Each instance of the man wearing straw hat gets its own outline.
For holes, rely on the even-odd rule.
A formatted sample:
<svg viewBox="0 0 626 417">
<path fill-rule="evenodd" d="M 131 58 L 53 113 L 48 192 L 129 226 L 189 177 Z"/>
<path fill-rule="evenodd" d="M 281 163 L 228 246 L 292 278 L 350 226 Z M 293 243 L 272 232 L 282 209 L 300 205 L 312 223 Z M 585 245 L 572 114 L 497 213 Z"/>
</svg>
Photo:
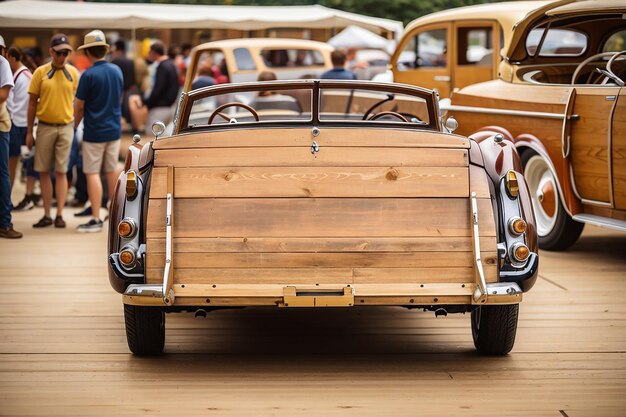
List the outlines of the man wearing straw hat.
<svg viewBox="0 0 626 417">
<path fill-rule="evenodd" d="M 82 142 L 83 168 L 87 181 L 87 189 L 92 211 L 92 217 L 87 223 L 79 225 L 77 229 L 80 232 L 98 232 L 102 230 L 103 224 L 99 214 L 103 192 L 100 174 L 102 170 L 106 174 L 108 189 L 108 195 L 112 197 L 119 173 L 117 167 L 119 155 L 121 132 L 121 105 L 123 86 L 123 76 L 119 67 L 106 61 L 105 57 L 109 47 L 103 32 L 99 30 L 94 30 L 85 35 L 84 44 L 77 49 L 84 50 L 85 55 L 93 65 L 82 74 L 76 94 L 74 127 L 77 127 L 84 116 L 83 144 Z"/>
</svg>

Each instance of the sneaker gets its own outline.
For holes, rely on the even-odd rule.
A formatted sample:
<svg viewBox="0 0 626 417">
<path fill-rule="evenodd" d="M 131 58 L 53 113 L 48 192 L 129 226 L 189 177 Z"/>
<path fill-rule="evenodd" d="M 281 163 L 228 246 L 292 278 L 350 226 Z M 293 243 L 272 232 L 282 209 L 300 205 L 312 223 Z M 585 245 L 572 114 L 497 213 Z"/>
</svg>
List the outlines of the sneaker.
<svg viewBox="0 0 626 417">
<path fill-rule="evenodd" d="M 103 221 L 99 219 L 95 219 L 91 218 L 87 223 L 82 224 L 77 227 L 77 231 L 80 232 L 86 233 L 93 232 L 98 232 L 102 231 L 103 227 Z"/>
<path fill-rule="evenodd" d="M 41 228 L 50 226 L 54 223 L 53 222 L 52 218 L 44 215 L 37 223 L 33 224 L 33 228 Z"/>
<path fill-rule="evenodd" d="M 90 205 L 89 207 L 87 207 L 81 211 L 77 213 L 74 214 L 75 217 L 82 217 L 91 216 L 92 214 L 92 210 Z"/>
<path fill-rule="evenodd" d="M 43 206 L 43 202 L 41 198 L 41 194 L 32 194 L 31 197 L 31 201 L 35 204 L 33 205 L 41 207 Z"/>
<path fill-rule="evenodd" d="M 56 228 L 65 228 L 66 226 L 66 224 L 62 217 L 63 216 L 56 216 L 54 222 L 55 229 Z"/>
<path fill-rule="evenodd" d="M 13 239 L 15 239 L 22 238 L 23 234 L 14 230 L 12 226 L 5 228 L 0 227 L 0 238 Z"/>
<path fill-rule="evenodd" d="M 35 203 L 33 200 L 32 195 L 25 195 L 22 201 L 17 205 L 13 207 L 13 211 L 25 211 L 30 210 L 35 207 Z"/>
</svg>

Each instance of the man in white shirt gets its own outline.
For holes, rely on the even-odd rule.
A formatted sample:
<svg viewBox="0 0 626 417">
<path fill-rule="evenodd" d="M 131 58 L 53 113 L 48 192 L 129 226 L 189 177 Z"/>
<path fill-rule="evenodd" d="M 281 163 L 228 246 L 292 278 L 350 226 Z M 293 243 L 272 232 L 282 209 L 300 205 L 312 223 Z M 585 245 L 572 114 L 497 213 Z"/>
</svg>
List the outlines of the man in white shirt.
<svg viewBox="0 0 626 417">
<path fill-rule="evenodd" d="M 11 221 L 11 187 L 8 164 L 9 162 L 9 132 L 11 127 L 11 123 L 9 115 L 6 109 L 6 101 L 13 86 L 13 75 L 8 61 L 2 56 L 6 47 L 3 39 L 0 35 L 0 238 L 5 238 L 12 239 L 21 238 L 22 234 L 14 230 Z"/>
<path fill-rule="evenodd" d="M 11 91 L 7 100 L 7 107 L 12 123 L 10 134 L 9 163 L 9 168 L 11 183 L 13 185 L 17 165 L 21 151 L 21 146 L 25 145 L 25 141 L 27 126 L 27 114 L 29 98 L 28 89 L 32 75 L 29 69 L 22 64 L 23 54 L 18 48 L 12 47 L 7 50 L 6 57 L 8 62 L 13 73 L 13 78 L 14 86 Z"/>
</svg>

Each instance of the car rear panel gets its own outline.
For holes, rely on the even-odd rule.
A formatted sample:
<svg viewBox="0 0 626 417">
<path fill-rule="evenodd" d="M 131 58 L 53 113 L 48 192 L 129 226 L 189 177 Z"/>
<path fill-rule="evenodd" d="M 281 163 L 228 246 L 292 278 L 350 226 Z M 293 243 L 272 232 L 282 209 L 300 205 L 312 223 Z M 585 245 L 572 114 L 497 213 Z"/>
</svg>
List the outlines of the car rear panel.
<svg viewBox="0 0 626 417">
<path fill-rule="evenodd" d="M 173 282 L 178 302 L 204 304 L 208 298 L 232 305 L 275 304 L 286 288 L 354 288 L 355 299 L 363 303 L 369 300 L 384 304 L 408 304 L 403 294 L 421 294 L 420 302 L 432 301 L 438 285 L 451 284 L 443 293 L 450 294 L 450 288 L 458 288 L 458 295 L 465 297 L 449 301 L 456 303 L 468 302 L 476 282 L 475 259 L 473 254 L 470 192 L 477 193 L 481 255 L 487 282 L 497 282 L 496 233 L 486 176 L 482 168 L 468 165 L 469 143 L 467 139 L 433 132 L 381 129 L 322 128 L 316 137 L 310 128 L 294 129 L 234 129 L 189 135 L 156 141 L 147 220 L 146 284 L 162 284 L 166 246 L 166 197 L 168 186 L 168 168 L 173 181 Z"/>
</svg>

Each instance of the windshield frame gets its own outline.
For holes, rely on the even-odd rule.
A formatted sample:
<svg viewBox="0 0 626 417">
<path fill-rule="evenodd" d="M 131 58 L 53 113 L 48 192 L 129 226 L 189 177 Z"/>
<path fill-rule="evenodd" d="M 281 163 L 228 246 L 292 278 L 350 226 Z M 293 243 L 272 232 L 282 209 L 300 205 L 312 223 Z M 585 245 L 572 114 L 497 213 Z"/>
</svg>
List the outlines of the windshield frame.
<svg viewBox="0 0 626 417">
<path fill-rule="evenodd" d="M 180 107 L 175 118 L 176 122 L 174 126 L 173 134 L 179 134 L 206 130 L 247 128 L 317 126 L 358 127 L 387 127 L 397 129 L 404 129 L 438 131 L 442 131 L 438 101 L 438 96 L 435 91 L 413 86 L 398 84 L 379 83 L 366 81 L 312 80 L 293 80 L 291 81 L 278 81 L 226 84 L 222 84 L 198 89 L 182 94 Z M 312 99 L 311 118 L 307 120 L 263 121 L 250 123 L 189 126 L 189 120 L 194 102 L 213 96 L 254 91 L 277 91 L 295 89 L 310 90 Z M 423 99 L 427 107 L 429 122 L 423 124 L 360 120 L 350 121 L 328 120 L 320 119 L 320 101 L 321 89 L 370 90 L 370 91 L 401 94 L 413 96 Z"/>
</svg>

